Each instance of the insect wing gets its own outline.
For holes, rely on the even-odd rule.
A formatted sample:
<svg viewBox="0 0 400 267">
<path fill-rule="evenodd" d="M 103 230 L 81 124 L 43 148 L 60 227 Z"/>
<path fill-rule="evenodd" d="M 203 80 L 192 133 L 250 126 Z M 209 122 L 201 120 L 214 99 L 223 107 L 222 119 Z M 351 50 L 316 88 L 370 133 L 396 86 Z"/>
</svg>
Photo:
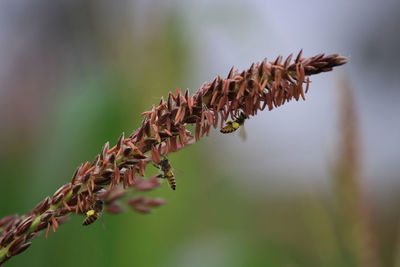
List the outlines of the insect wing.
<svg viewBox="0 0 400 267">
<path fill-rule="evenodd" d="M 242 126 L 241 128 L 240 126 L 239 135 L 240 137 L 243 142 L 247 140 L 247 133 L 244 126 Z"/>
<path fill-rule="evenodd" d="M 102 211 L 99 215 L 102 225 L 103 229 L 105 229 L 105 224 L 103 218 L 103 216 Z"/>
</svg>

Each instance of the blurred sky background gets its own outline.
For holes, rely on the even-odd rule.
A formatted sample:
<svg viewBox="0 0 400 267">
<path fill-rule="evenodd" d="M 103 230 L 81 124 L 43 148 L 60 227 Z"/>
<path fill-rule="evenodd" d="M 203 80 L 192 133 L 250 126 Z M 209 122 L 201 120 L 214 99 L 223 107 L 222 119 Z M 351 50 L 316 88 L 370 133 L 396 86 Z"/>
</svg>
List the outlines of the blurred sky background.
<svg viewBox="0 0 400 267">
<path fill-rule="evenodd" d="M 130 133 L 140 125 L 140 113 L 177 88 L 195 90 L 218 75 L 226 76 L 232 66 L 241 70 L 266 57 L 273 61 L 278 55 L 287 56 L 303 48 L 305 58 L 319 53 L 349 55 L 349 63 L 333 71 L 311 77 L 310 89 L 305 101 L 291 102 L 270 112 L 266 111 L 246 122 L 247 142 L 242 142 L 237 134 L 225 136 L 214 130 L 210 136 L 170 157 L 178 171 L 177 191 L 173 192 L 166 186 L 152 194 L 166 199 L 168 204 L 150 215 L 143 216 L 130 211 L 117 216 L 105 215 L 106 230 L 99 224 L 82 230 L 80 217 L 75 216 L 47 240 L 41 234 L 27 251 L 7 262 L 9 266 L 118 266 L 400 266 L 399 192 L 400 188 L 399 141 L 400 132 L 399 47 L 400 1 L 319 1 L 144 1 L 0 1 L 0 217 L 14 213 L 24 214 L 70 179 L 76 167 L 82 162 L 93 159 L 107 140 L 114 144 L 121 132 Z M 346 82 L 351 91 L 356 119 L 345 124 L 356 129 L 357 167 L 340 164 L 347 161 L 343 122 L 343 86 Z M 342 182 L 346 168 L 357 168 L 356 185 L 349 194 L 368 212 L 357 219 L 351 217 L 352 197 L 340 199 L 346 189 Z"/>
</svg>

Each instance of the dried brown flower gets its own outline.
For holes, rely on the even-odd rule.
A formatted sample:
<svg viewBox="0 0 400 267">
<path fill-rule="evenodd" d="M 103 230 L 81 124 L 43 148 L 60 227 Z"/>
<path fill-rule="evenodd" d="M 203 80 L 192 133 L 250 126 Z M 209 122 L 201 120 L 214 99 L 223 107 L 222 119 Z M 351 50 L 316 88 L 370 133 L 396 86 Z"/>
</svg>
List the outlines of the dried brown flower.
<svg viewBox="0 0 400 267">
<path fill-rule="evenodd" d="M 265 59 L 260 63 L 252 64 L 250 68 L 239 73 L 232 68 L 226 78 L 217 77 L 211 82 L 205 83 L 190 97 L 188 89 L 184 93 L 177 88 L 175 95 L 170 92 L 166 101 L 162 97 L 158 105 L 153 105 L 151 109 L 142 113 L 143 119 L 141 126 L 129 136 L 121 135 L 116 145 L 110 148 L 108 141 L 94 160 L 80 165 L 73 174 L 71 182 L 58 189 L 51 198 L 47 197 L 26 215 L 18 217 L 14 215 L 3 218 L 0 222 L 0 265 L 13 256 L 22 252 L 30 246 L 32 242 L 25 242 L 47 228 L 46 238 L 48 238 L 51 227 L 55 231 L 66 219 L 69 214 L 85 212 L 95 199 L 103 199 L 106 206 L 105 210 L 111 213 L 120 213 L 122 209 L 118 201 L 129 191 L 145 191 L 155 189 L 160 185 L 158 179 L 154 177 L 149 179 L 137 178 L 137 175 L 144 177 L 147 164 L 152 161 L 158 163 L 162 155 L 167 155 L 199 140 L 201 136 L 208 135 L 211 128 L 221 127 L 228 117 L 238 116 L 238 112 L 244 112 L 247 118 L 253 116 L 267 107 L 270 110 L 292 100 L 304 99 L 309 87 L 309 76 L 330 70 L 334 67 L 345 64 L 347 59 L 336 54 L 328 56 L 323 54 L 303 59 L 301 51 L 293 62 L 291 54 L 284 62 L 280 55 L 275 61 L 269 62 Z M 139 213 L 149 213 L 153 207 L 165 204 L 162 199 L 136 198 L 129 199 L 127 204 Z M 187 127 L 194 124 L 195 129 L 193 134 Z"/>
</svg>

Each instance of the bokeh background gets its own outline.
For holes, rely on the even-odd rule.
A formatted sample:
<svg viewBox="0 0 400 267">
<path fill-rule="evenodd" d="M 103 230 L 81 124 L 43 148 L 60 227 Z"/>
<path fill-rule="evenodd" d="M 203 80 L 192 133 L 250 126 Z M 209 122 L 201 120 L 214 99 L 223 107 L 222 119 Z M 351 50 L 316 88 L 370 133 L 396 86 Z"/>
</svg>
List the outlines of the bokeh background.
<svg viewBox="0 0 400 267">
<path fill-rule="evenodd" d="M 350 57 L 349 63 L 331 72 L 312 77 L 311 89 L 306 101 L 292 102 L 270 112 L 266 111 L 246 122 L 247 141 L 242 142 L 238 135 L 223 136 L 216 131 L 198 143 L 169 157 L 178 171 L 176 193 L 166 185 L 151 194 L 166 199 L 168 203 L 150 215 L 140 215 L 129 210 L 119 215 L 104 215 L 105 229 L 99 223 L 87 228 L 81 227 L 82 217 L 74 216 L 46 241 L 41 234 L 26 252 L 10 260 L 5 266 L 330 266 L 400 266 L 400 199 L 399 128 L 400 101 L 399 50 L 400 44 L 399 23 L 400 1 L 339 0 L 335 1 L 187 1 L 169 0 L 147 1 L 54 1 L 50 0 L 24 1 L 0 1 L 0 217 L 15 213 L 23 214 L 70 179 L 76 167 L 82 162 L 93 159 L 107 140 L 114 144 L 121 132 L 129 133 L 139 126 L 141 113 L 177 87 L 194 91 L 205 81 L 210 81 L 217 75 L 225 76 L 233 65 L 239 69 L 248 68 L 252 62 L 297 52 L 303 47 L 305 56 L 336 53 Z"/>
</svg>

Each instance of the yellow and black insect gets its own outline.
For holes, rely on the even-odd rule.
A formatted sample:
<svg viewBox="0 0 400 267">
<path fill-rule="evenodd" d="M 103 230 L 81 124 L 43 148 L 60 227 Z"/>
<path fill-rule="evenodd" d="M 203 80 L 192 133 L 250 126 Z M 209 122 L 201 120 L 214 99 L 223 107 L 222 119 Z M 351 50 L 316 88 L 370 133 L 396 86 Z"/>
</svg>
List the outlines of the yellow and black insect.
<svg viewBox="0 0 400 267">
<path fill-rule="evenodd" d="M 240 116 L 235 117 L 234 120 L 230 120 L 226 122 L 225 126 L 220 130 L 220 132 L 225 134 L 234 132 L 235 131 L 241 126 L 243 126 L 245 120 L 248 118 L 245 113 L 241 111 L 239 115 Z"/>
<path fill-rule="evenodd" d="M 96 200 L 90 207 L 90 209 L 86 212 L 87 218 L 83 221 L 82 225 L 85 226 L 89 225 L 95 222 L 98 218 L 102 216 L 103 205 L 103 201 L 101 200 Z"/>
<path fill-rule="evenodd" d="M 164 157 L 160 162 L 159 164 L 154 164 L 155 167 L 159 169 L 161 173 L 156 177 L 161 178 L 167 179 L 171 189 L 176 190 L 176 184 L 175 177 L 173 171 L 173 169 L 168 159 L 164 156 Z"/>
</svg>

